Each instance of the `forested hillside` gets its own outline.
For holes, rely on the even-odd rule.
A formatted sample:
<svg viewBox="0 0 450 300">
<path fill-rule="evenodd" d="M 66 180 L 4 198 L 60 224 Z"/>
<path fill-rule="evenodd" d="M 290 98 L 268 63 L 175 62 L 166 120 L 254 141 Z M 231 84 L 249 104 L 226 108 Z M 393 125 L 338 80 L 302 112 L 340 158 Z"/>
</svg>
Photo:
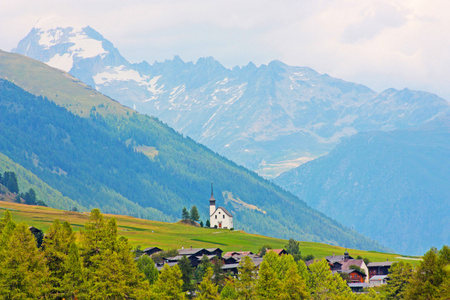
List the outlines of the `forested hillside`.
<svg viewBox="0 0 450 300">
<path fill-rule="evenodd" d="M 271 236 L 323 242 L 356 248 L 385 250 L 385 248 L 313 210 L 302 201 L 253 173 L 215 154 L 206 148 L 178 134 L 154 118 L 137 114 L 126 108 L 121 114 L 108 113 L 100 114 L 118 103 L 109 100 L 91 107 L 89 117 L 81 118 L 41 97 L 36 97 L 5 81 L 1 83 L 1 125 L 3 129 L 0 140 L 0 151 L 36 175 L 53 188 L 87 208 L 98 207 L 109 213 L 118 213 L 161 220 L 177 220 L 183 206 L 197 205 L 202 219 L 206 219 L 207 214 L 210 182 L 215 182 L 215 195 L 219 202 L 235 214 L 235 223 L 238 228 Z M 266 214 L 234 202 L 225 203 L 222 193 L 226 191 L 231 192 L 233 197 L 264 210 Z M 18 75 L 14 80 L 35 90 L 32 82 L 33 66 L 23 62 L 29 70 L 26 80 Z M 76 111 L 77 105 L 75 94 L 60 104 Z M 60 71 L 49 71 L 56 81 L 69 81 L 77 85 Z M 147 156 L 136 150 L 152 149 Z M 82 91 L 87 91 L 88 87 L 78 84 Z M 52 96 L 58 101 L 62 101 L 60 97 Z M 53 86 L 50 81 L 44 84 Z"/>
<path fill-rule="evenodd" d="M 303 199 L 313 207 L 328 214 L 349 227 L 356 228 L 366 235 L 391 246 L 397 252 L 415 255 L 425 252 L 431 245 L 441 248 L 450 238 L 450 231 L 448 213 L 450 205 L 450 116 L 444 116 L 418 128 L 385 132 L 377 131 L 358 134 L 348 139 L 327 155 L 288 172 L 274 181 Z"/>
</svg>

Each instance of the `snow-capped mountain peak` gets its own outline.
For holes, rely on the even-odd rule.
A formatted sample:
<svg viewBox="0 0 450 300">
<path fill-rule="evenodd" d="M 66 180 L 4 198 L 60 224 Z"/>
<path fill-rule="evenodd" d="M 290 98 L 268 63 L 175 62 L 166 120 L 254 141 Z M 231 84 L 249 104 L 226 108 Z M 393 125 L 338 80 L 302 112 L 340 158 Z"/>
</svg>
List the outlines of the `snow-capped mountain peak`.
<svg viewBox="0 0 450 300">
<path fill-rule="evenodd" d="M 63 18 L 55 16 L 51 16 L 43 19 L 39 19 L 29 34 L 22 40 L 14 51 L 33 57 L 36 52 L 41 53 L 40 60 L 53 67 L 69 72 L 78 61 L 85 59 L 99 57 L 103 59 L 110 53 L 104 46 L 104 39 L 90 27 L 79 24 L 73 23 Z"/>
</svg>

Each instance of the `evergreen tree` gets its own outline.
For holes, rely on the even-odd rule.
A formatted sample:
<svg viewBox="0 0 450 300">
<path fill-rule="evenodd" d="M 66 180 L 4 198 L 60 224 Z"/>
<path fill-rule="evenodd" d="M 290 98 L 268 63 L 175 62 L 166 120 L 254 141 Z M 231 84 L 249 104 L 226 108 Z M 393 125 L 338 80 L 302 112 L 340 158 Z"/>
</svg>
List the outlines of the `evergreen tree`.
<svg viewBox="0 0 450 300">
<path fill-rule="evenodd" d="M 218 286 L 213 283 L 211 279 L 213 276 L 213 270 L 210 266 L 206 271 L 201 283 L 200 282 L 199 288 L 198 299 L 201 300 L 217 300 L 219 299 L 218 290 Z"/>
<path fill-rule="evenodd" d="M 185 295 L 182 289 L 183 283 L 181 270 L 177 265 L 170 267 L 166 264 L 165 264 L 156 282 L 153 286 L 152 291 L 153 296 L 152 299 L 165 300 L 178 300 L 185 299 Z"/>
<path fill-rule="evenodd" d="M 49 286 L 47 278 L 48 276 L 48 270 L 45 264 L 45 260 L 42 254 L 36 246 L 36 242 L 34 237 L 25 223 L 20 223 L 13 230 L 5 248 L 0 249 L 0 296 L 5 299 L 35 299 L 47 297 Z M 10 234 L 6 230 L 1 235 Z M 5 226 L 10 228 L 10 225 Z"/>
<path fill-rule="evenodd" d="M 192 207 L 190 211 L 190 219 L 195 222 L 199 221 L 200 217 L 197 207 L 195 205 L 193 206 Z"/>
<path fill-rule="evenodd" d="M 185 208 L 187 207 L 183 207 L 182 212 L 182 219 L 184 220 L 188 220 L 190 219 L 190 215 L 187 209 Z"/>
<path fill-rule="evenodd" d="M 210 228 L 211 227 L 209 218 L 208 220 L 206 220 L 205 226 L 206 228 Z"/>
<path fill-rule="evenodd" d="M 297 240 L 296 242 L 293 238 L 290 238 L 288 243 L 285 247 L 285 249 L 287 253 L 292 255 L 295 261 L 299 261 L 301 259 L 300 244 Z"/>
<path fill-rule="evenodd" d="M 413 268 L 411 264 L 406 262 L 401 261 L 395 263 L 390 267 L 388 276 L 389 278 L 388 282 L 383 288 L 384 293 L 387 299 L 405 299 L 405 293 L 408 287 L 409 282 L 413 274 Z"/>
<path fill-rule="evenodd" d="M 200 227 L 204 227 L 204 225 L 203 221 L 200 221 L 199 225 L 200 223 Z"/>
<path fill-rule="evenodd" d="M 184 256 L 179 260 L 178 265 L 181 271 L 182 275 L 183 284 L 182 289 L 183 291 L 191 293 L 195 290 L 195 286 L 192 281 L 193 281 L 194 277 L 194 269 L 192 268 L 190 260 L 185 256 Z"/>
<path fill-rule="evenodd" d="M 212 264 L 209 259 L 206 255 L 203 255 L 199 265 L 195 271 L 195 277 L 198 283 L 199 282 L 200 282 L 205 275 L 206 271 L 208 268 L 212 268 Z"/>
<path fill-rule="evenodd" d="M 16 175 L 14 172 L 5 172 L 3 178 L 3 185 L 12 193 L 19 193 L 19 189 L 18 182 Z"/>
<path fill-rule="evenodd" d="M 262 246 L 261 247 L 259 250 L 259 254 L 261 257 L 265 256 L 266 253 L 268 249 L 272 249 L 272 246 L 271 246 L 267 244 L 266 244 Z"/>
<path fill-rule="evenodd" d="M 225 275 L 223 270 L 222 267 L 224 264 L 223 260 L 219 259 L 216 255 L 212 261 L 212 266 L 213 272 L 212 283 L 219 287 L 219 292 L 221 291 L 225 283 Z"/>
<path fill-rule="evenodd" d="M 137 261 L 137 266 L 139 271 L 143 273 L 145 277 L 148 281 L 150 285 L 151 285 L 156 282 L 157 279 L 159 274 L 154 262 L 150 257 L 146 255 L 141 255 Z"/>
<path fill-rule="evenodd" d="M 300 252 L 300 243 L 292 238 L 290 238 L 287 245 L 286 244 L 285 249 L 287 253 L 292 255 L 301 253 Z"/>
<path fill-rule="evenodd" d="M 34 189 L 30 188 L 28 192 L 24 195 L 25 204 L 30 205 L 36 205 L 37 203 L 36 193 L 35 193 Z"/>
</svg>

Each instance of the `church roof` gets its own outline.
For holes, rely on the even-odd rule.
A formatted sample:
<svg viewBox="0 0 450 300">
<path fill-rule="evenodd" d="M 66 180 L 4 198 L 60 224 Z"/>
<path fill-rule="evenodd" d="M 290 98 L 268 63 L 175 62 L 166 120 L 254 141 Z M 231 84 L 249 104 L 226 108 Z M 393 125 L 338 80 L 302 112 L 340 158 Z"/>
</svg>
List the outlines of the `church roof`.
<svg viewBox="0 0 450 300">
<path fill-rule="evenodd" d="M 226 208 L 219 206 L 221 207 L 219 207 L 214 211 L 212 215 L 213 215 L 220 209 L 222 209 L 226 215 L 227 214 L 229 217 L 233 217 L 234 216 L 225 209 Z"/>
</svg>

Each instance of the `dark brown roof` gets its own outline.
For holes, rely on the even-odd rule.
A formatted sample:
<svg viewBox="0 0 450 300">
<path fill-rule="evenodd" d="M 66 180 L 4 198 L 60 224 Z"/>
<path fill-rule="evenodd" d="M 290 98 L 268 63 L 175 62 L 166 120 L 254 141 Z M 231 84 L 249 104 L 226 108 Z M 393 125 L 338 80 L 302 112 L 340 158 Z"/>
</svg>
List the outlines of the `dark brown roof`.
<svg viewBox="0 0 450 300">
<path fill-rule="evenodd" d="M 328 260 L 328 261 L 333 263 L 337 261 L 344 261 L 345 257 L 345 255 L 334 255 L 330 256 L 326 256 L 325 259 Z M 349 259 L 353 259 L 353 257 L 349 256 L 348 257 Z"/>
<path fill-rule="evenodd" d="M 178 251 L 179 255 L 193 255 L 198 253 L 202 251 L 202 250 L 206 250 L 203 248 L 188 248 L 184 249 L 179 249 Z"/>
<path fill-rule="evenodd" d="M 146 248 L 142 251 L 144 252 L 148 252 L 154 250 L 161 251 L 163 250 L 157 247 L 149 247 L 147 248 Z"/>
<path fill-rule="evenodd" d="M 380 267 L 384 266 L 389 267 L 394 263 L 396 262 L 394 261 L 386 261 L 382 262 L 372 262 L 367 265 L 369 267 Z"/>
<path fill-rule="evenodd" d="M 284 249 L 267 249 L 267 252 L 273 251 L 273 252 L 277 253 L 277 255 L 287 254 L 286 250 Z"/>
</svg>

